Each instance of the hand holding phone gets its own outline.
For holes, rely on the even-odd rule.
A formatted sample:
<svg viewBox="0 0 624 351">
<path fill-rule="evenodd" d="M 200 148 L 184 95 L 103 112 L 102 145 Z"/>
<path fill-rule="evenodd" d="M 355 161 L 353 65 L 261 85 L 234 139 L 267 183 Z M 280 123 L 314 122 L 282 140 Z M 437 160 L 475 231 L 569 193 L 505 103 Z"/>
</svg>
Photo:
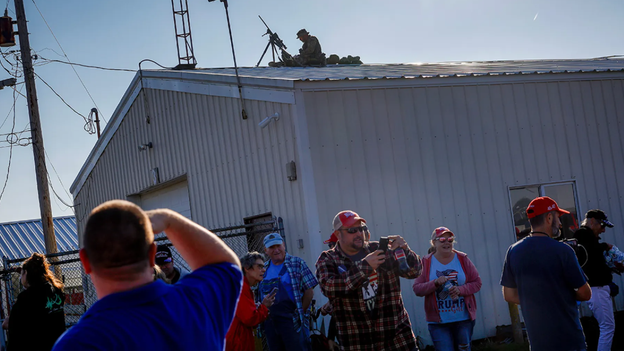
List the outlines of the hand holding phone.
<svg viewBox="0 0 624 351">
<path fill-rule="evenodd" d="M 274 287 L 269 294 L 269 296 L 275 296 L 279 290 L 278 287 Z"/>
<path fill-rule="evenodd" d="M 377 249 L 384 251 L 384 253 L 387 252 L 389 244 L 389 240 L 388 237 L 381 237 L 379 241 L 379 248 Z"/>
</svg>

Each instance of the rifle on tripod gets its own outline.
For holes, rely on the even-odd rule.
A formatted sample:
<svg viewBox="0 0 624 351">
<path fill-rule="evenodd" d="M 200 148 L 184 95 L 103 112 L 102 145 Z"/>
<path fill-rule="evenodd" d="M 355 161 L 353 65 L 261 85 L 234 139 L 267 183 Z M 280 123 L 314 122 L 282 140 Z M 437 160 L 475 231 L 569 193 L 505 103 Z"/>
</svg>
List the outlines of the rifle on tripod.
<svg viewBox="0 0 624 351">
<path fill-rule="evenodd" d="M 298 65 L 292 56 L 286 51 L 287 47 L 286 46 L 278 35 L 278 34 L 272 31 L 260 15 L 258 16 L 266 27 L 267 29 L 266 33 L 263 36 L 269 35 L 269 42 L 265 48 L 256 66 L 258 67 L 270 46 L 272 48 L 273 60 L 275 62 L 276 53 L 279 60 L 282 64 L 287 64 L 283 61 L 285 60 L 289 61 L 291 65 L 293 64 Z M 277 49 L 281 50 L 281 57 L 279 54 Z"/>
</svg>

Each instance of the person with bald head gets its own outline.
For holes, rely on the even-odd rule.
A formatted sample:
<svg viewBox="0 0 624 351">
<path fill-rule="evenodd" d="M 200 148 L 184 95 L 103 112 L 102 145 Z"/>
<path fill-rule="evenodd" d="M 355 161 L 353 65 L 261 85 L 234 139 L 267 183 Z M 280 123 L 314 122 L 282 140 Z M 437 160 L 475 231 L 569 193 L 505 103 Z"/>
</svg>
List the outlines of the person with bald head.
<svg viewBox="0 0 624 351">
<path fill-rule="evenodd" d="M 152 351 L 163 350 L 223 350 L 225 336 L 232 321 L 242 286 L 242 274 L 237 256 L 213 233 L 173 211 L 166 209 L 158 209 L 145 212 L 129 201 L 114 200 L 103 203 L 91 212 L 84 229 L 80 258 L 86 274 L 90 275 L 99 300 L 83 315 L 79 322 L 65 333 L 56 343 L 53 350 L 131 350 L 146 349 Z M 194 271 L 173 286 L 153 278 L 157 246 L 154 242 L 154 233 L 164 232 Z"/>
</svg>

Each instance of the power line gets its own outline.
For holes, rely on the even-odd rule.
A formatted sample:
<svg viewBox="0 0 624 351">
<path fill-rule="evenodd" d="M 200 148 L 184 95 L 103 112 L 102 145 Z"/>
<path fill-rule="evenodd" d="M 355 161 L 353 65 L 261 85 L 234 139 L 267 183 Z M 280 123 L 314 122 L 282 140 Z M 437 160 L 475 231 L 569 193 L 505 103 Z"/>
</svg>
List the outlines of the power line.
<svg viewBox="0 0 624 351">
<path fill-rule="evenodd" d="M 74 205 L 71 205 L 66 202 L 61 197 L 56 191 L 56 190 L 52 184 L 52 177 L 50 176 L 50 172 L 47 172 L 48 176 L 48 184 L 50 185 L 50 189 L 52 189 L 52 193 L 58 198 L 61 203 L 69 208 L 73 211 Z M 69 197 L 71 198 L 71 196 L 65 187 L 65 186 L 61 180 L 61 178 L 56 171 L 56 169 L 52 163 L 50 159 L 50 155 L 48 155 L 48 153 L 44 151 L 47 159 L 48 159 L 48 162 L 54 171 L 55 174 L 59 181 L 59 182 Z M 76 213 L 74 213 L 75 217 Z"/>
<path fill-rule="evenodd" d="M 8 119 L 15 108 L 16 104 L 16 100 L 14 100 L 14 102 L 7 116 L 0 126 L 0 130 L 2 128 Z M 23 84 L 20 88 L 20 92 L 17 93 L 23 96 L 23 94 L 21 94 L 21 90 L 22 90 L 24 86 Z M 12 87 L 12 89 L 14 90 L 14 94 L 16 90 L 15 87 Z"/>
<path fill-rule="evenodd" d="M 92 65 L 82 64 L 78 63 L 74 63 L 66 61 L 52 59 L 48 59 L 40 55 L 38 55 L 39 58 L 43 60 L 55 63 L 60 63 L 75 66 L 98 69 L 103 70 L 113 71 L 132 72 L 136 72 L 136 70 L 121 68 L 111 68 L 103 67 Z"/>
<path fill-rule="evenodd" d="M 71 198 L 71 196 L 69 192 L 63 183 L 51 160 L 46 150 L 45 154 L 48 160 L 48 161 L 52 167 L 53 170 L 56 175 L 58 180 L 66 194 Z M 48 175 L 49 177 L 49 174 Z"/>
<path fill-rule="evenodd" d="M 35 0 L 32 0 L 33 3 L 35 7 L 39 13 L 47 27 L 51 33 L 56 42 L 63 53 L 68 62 L 72 62 L 71 61 L 58 40 L 52 30 L 48 23 L 35 2 Z M 74 65 L 70 65 L 90 98 L 93 103 L 98 110 L 101 111 L 97 105 L 89 91 L 76 70 L 74 67 Z M 107 123 L 106 119 L 102 116 L 102 120 L 103 119 L 105 123 Z"/>
<path fill-rule="evenodd" d="M 84 119 L 85 123 L 84 127 L 83 127 L 86 132 L 90 134 L 94 134 L 96 132 L 94 131 L 92 123 L 90 123 L 89 119 L 82 114 L 80 113 L 65 101 L 63 97 L 58 93 L 40 76 L 36 73 L 33 74 L 46 85 L 61 101 L 75 113 Z"/>
<path fill-rule="evenodd" d="M 0 202 L 4 194 L 6 187 L 7 186 L 10 173 L 11 163 L 12 162 L 13 144 L 10 144 L 10 148 L 9 157 L 6 176 L 5 179 L 2 190 L 0 193 Z M 13 108 L 13 120 L 12 131 L 10 132 L 14 133 L 15 126 L 16 122 L 16 115 L 15 108 Z M 13 106 L 17 105 L 16 104 L 17 98 L 16 89 L 13 89 L 13 99 L 14 101 Z"/>
</svg>

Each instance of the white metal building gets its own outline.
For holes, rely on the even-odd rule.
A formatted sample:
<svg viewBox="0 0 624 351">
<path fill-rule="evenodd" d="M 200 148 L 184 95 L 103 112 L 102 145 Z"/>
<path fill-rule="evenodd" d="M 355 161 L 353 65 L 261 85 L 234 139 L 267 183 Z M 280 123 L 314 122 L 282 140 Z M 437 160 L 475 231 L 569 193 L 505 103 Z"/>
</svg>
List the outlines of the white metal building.
<svg viewBox="0 0 624 351">
<path fill-rule="evenodd" d="M 527 224 L 522 215 L 528 199 L 547 193 L 576 216 L 563 224 L 572 229 L 589 209 L 602 208 L 617 226 L 603 235 L 607 241 L 624 248 L 624 175 L 624 58 L 605 58 L 586 60 L 477 62 L 407 65 L 371 65 L 316 68 L 240 68 L 247 120 L 243 120 L 234 69 L 201 69 L 190 71 L 152 70 L 136 76 L 72 186 L 79 230 L 83 229 L 88 212 L 99 203 L 114 198 L 131 199 L 147 209 L 162 206 L 174 208 L 204 226 L 215 228 L 243 222 L 245 218 L 268 214 L 283 217 L 288 251 L 305 259 L 312 268 L 323 247 L 322 241 L 330 235 L 332 218 L 339 210 L 353 209 L 368 220 L 373 240 L 389 234 L 401 234 L 418 254 L 426 254 L 432 229 L 443 224 L 456 232 L 459 242 L 457 248 L 468 253 L 479 271 L 484 284 L 477 296 L 478 310 L 475 339 L 493 335 L 497 325 L 510 324 L 508 308 L 501 295 L 499 283 L 504 253 Z M 428 339 L 422 299 L 414 296 L 410 281 L 403 280 L 403 296 L 416 333 Z M 277 112 L 280 116 L 262 128 L 257 124 Z M 624 309 L 622 293 L 616 300 L 618 309 Z M 295 163 L 296 179 L 286 164 Z M 316 298 L 324 301 L 317 289 Z"/>
</svg>

